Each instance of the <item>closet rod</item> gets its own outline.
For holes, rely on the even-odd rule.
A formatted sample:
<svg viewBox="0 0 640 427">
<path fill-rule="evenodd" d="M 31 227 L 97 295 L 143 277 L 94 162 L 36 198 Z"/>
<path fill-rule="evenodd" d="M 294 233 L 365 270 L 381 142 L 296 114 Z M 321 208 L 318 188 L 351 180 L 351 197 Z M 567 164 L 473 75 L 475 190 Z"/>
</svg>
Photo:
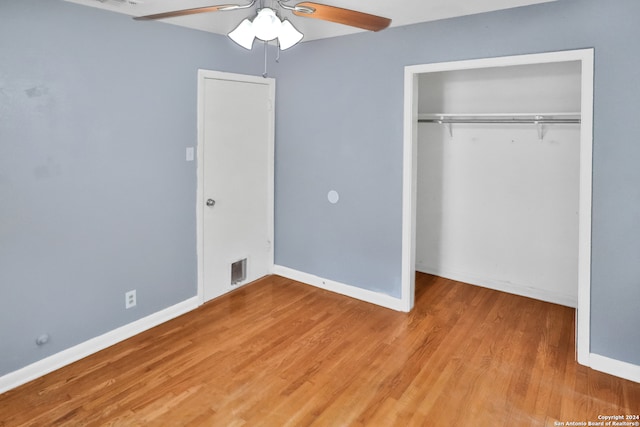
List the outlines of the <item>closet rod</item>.
<svg viewBox="0 0 640 427">
<path fill-rule="evenodd" d="M 550 124 L 581 124 L 580 113 L 550 113 L 542 114 L 528 113 L 505 114 L 501 113 L 489 114 L 430 114 L 420 114 L 417 119 L 417 123 L 426 123 L 443 124 L 447 126 L 450 136 L 453 137 L 453 124 L 531 124 L 536 125 L 538 132 L 539 139 L 543 140 L 544 134 L 543 125 Z"/>
<path fill-rule="evenodd" d="M 581 119 L 577 118 L 515 118 L 507 119 L 509 118 L 432 118 L 424 119 L 418 119 L 418 123 L 454 124 L 581 124 Z"/>
<path fill-rule="evenodd" d="M 581 124 L 580 112 L 564 113 L 557 113 L 549 112 L 547 113 L 520 113 L 510 114 L 506 113 L 482 114 L 440 114 L 436 113 L 422 114 L 418 114 L 418 123 L 455 124 L 548 124 Z"/>
</svg>

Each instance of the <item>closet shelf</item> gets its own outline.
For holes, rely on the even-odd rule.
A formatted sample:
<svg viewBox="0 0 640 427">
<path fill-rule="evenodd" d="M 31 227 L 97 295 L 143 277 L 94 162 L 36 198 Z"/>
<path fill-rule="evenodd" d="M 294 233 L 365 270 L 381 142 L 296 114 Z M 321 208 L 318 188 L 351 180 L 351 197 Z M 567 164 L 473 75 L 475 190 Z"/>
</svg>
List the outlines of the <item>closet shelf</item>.
<svg viewBox="0 0 640 427">
<path fill-rule="evenodd" d="M 514 114 L 504 113 L 476 114 L 418 114 L 418 123 L 428 123 L 443 124 L 448 126 L 450 136 L 453 136 L 452 127 L 453 124 L 533 124 L 537 126 L 539 139 L 543 139 L 543 125 L 548 124 L 581 124 L 581 113 L 518 113 Z"/>
</svg>

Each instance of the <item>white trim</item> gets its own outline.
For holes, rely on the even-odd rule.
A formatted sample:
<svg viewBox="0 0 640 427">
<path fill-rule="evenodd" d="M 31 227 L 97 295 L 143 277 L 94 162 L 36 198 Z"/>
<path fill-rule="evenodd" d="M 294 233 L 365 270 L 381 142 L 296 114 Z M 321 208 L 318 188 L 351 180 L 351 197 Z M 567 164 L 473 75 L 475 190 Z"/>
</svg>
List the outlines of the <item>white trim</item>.
<svg viewBox="0 0 640 427">
<path fill-rule="evenodd" d="M 454 61 L 437 63 L 412 65 L 405 67 L 405 70 L 413 74 L 459 70 L 486 68 L 510 66 L 540 64 L 573 61 L 581 61 L 588 57 L 593 57 L 593 48 L 585 49 L 571 50 L 509 56 L 484 58 L 478 59 Z"/>
<path fill-rule="evenodd" d="M 417 178 L 417 142 L 418 92 L 418 72 L 410 71 L 410 67 L 406 67 L 404 79 L 404 120 L 403 169 L 403 193 L 402 224 L 401 297 L 406 311 L 410 311 L 413 307 L 415 302 L 415 275 L 416 241 L 415 235 L 416 225 Z"/>
<path fill-rule="evenodd" d="M 633 364 L 613 359 L 597 354 L 591 353 L 589 359 L 590 360 L 592 369 L 612 375 L 638 383 L 640 383 L 640 366 Z"/>
<path fill-rule="evenodd" d="M 241 74 L 199 69 L 197 77 L 197 169 L 196 212 L 197 256 L 197 296 L 200 304 L 204 304 L 204 240 L 203 236 L 204 230 L 203 210 L 204 206 L 204 155 L 204 116 L 205 87 L 204 83 L 205 79 L 227 80 L 265 85 L 269 85 L 270 109 L 269 125 L 270 129 L 268 138 L 268 164 L 267 201 L 269 209 L 268 227 L 269 241 L 269 274 L 273 268 L 274 260 L 274 187 L 275 117 L 275 79 Z"/>
<path fill-rule="evenodd" d="M 580 364 L 589 366 L 590 338 L 591 249 L 592 164 L 593 130 L 593 79 L 594 49 L 589 49 L 576 50 L 449 62 L 406 66 L 404 78 L 404 127 L 403 184 L 402 265 L 402 301 L 404 306 L 410 308 L 414 305 L 415 282 L 414 276 L 415 264 L 416 169 L 417 137 L 416 122 L 418 112 L 417 108 L 418 75 L 422 73 L 521 65 L 573 61 L 581 61 L 582 69 L 580 167 L 579 211 L 578 288 L 577 331 L 576 337 L 577 359 Z"/>
<path fill-rule="evenodd" d="M 508 282 L 482 277 L 467 273 L 418 264 L 416 267 L 416 271 L 438 276 L 461 282 L 499 291 L 544 301 L 575 308 L 577 307 L 577 301 L 576 296 L 542 289 L 529 287 L 525 285 Z"/>
<path fill-rule="evenodd" d="M 26 383 L 93 354 L 179 316 L 193 310 L 199 306 L 197 296 L 184 301 L 101 335 L 33 363 L 23 368 L 0 377 L 0 394 Z"/>
<path fill-rule="evenodd" d="M 580 51 L 582 64 L 581 71 L 582 80 L 581 89 L 581 117 L 580 156 L 579 223 L 578 230 L 579 234 L 578 259 L 578 302 L 576 316 L 576 334 L 577 362 L 590 367 L 590 345 L 591 269 L 592 207 L 592 173 L 593 139 L 594 70 L 594 49 L 584 51 Z"/>
<path fill-rule="evenodd" d="M 343 295 L 380 306 L 397 311 L 406 311 L 401 299 L 384 294 L 364 289 L 354 286 L 326 279 L 307 273 L 279 265 L 274 265 L 273 274 L 287 278 L 319 288 Z"/>
</svg>

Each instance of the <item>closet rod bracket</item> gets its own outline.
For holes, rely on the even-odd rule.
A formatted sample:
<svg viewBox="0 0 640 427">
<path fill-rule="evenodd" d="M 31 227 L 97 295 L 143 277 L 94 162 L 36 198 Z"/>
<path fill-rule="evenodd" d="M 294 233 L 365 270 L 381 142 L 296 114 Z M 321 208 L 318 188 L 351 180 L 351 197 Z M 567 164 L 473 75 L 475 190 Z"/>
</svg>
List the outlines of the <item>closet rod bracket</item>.
<svg viewBox="0 0 640 427">
<path fill-rule="evenodd" d="M 452 122 L 446 120 L 444 116 L 441 116 L 440 118 L 435 121 L 436 122 L 439 124 L 443 124 L 447 127 L 448 131 L 450 137 L 453 138 L 453 129 Z"/>
<path fill-rule="evenodd" d="M 544 138 L 544 134 L 543 123 L 540 121 L 545 119 L 544 118 L 543 116 L 536 115 L 538 116 L 535 116 L 534 124 L 536 125 L 538 134 L 538 138 L 542 141 Z"/>
</svg>

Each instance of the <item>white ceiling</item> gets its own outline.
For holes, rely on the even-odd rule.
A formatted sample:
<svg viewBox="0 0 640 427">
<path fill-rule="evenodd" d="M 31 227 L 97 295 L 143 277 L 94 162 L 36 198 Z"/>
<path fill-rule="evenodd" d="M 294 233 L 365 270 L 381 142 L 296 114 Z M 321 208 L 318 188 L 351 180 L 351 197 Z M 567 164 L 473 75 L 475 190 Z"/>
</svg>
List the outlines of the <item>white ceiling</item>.
<svg viewBox="0 0 640 427">
<path fill-rule="evenodd" d="M 392 19 L 392 27 L 498 10 L 549 2 L 558 0 L 395 0 L 377 1 L 351 0 L 316 0 L 316 2 L 382 16 Z M 221 4 L 235 3 L 235 0 L 64 0 L 74 3 L 117 12 L 133 16 L 139 16 L 177 10 Z M 228 34 L 243 18 L 254 17 L 255 9 L 246 9 L 236 11 L 205 13 L 168 19 L 161 21 L 168 23 L 219 34 Z M 332 37 L 359 32 L 360 29 L 324 21 L 294 16 L 290 11 L 280 10 L 281 18 L 288 18 L 304 35 L 303 41 Z M 156 22 L 140 21 L 139 25 L 160 25 Z M 276 5 L 275 0 L 264 0 L 265 6 Z M 240 0 L 237 4 L 248 4 L 251 0 Z M 291 0 L 287 5 L 295 5 L 301 1 Z"/>
</svg>

